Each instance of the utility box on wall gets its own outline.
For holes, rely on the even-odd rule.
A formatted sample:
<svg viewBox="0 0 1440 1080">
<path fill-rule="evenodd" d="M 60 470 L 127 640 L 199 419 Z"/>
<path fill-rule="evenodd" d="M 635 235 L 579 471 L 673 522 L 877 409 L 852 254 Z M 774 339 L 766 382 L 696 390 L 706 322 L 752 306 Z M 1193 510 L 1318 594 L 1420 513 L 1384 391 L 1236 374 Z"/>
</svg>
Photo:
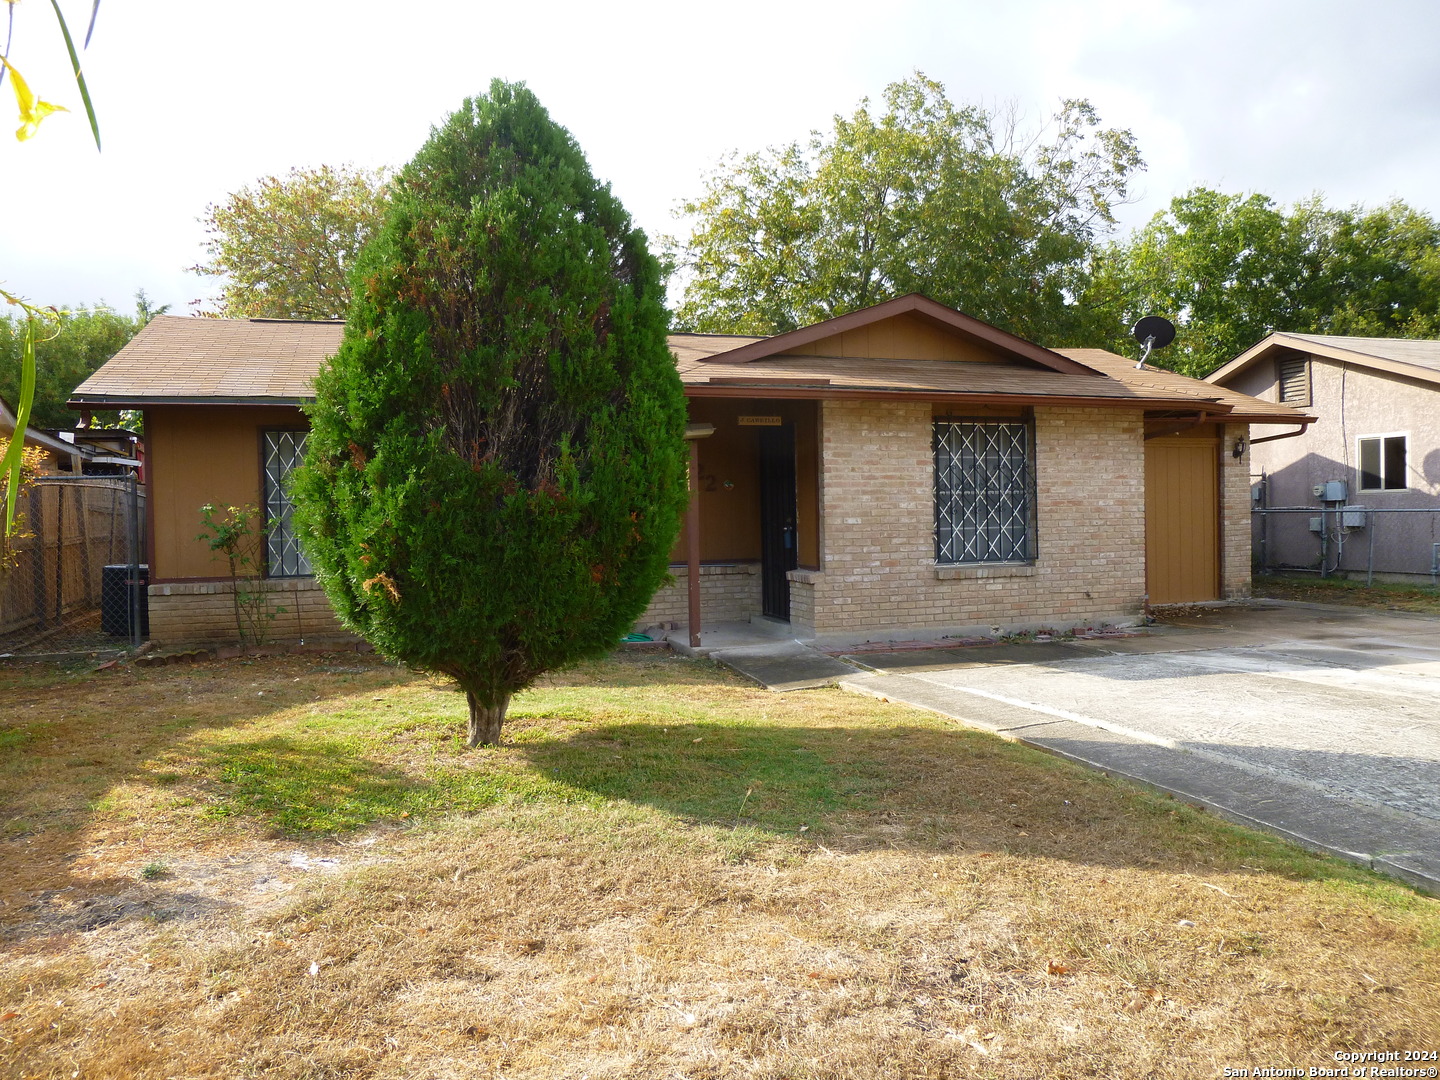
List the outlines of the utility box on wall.
<svg viewBox="0 0 1440 1080">
<path fill-rule="evenodd" d="M 1348 485 L 1343 481 L 1327 481 L 1324 485 L 1323 500 L 1327 502 L 1336 502 L 1343 503 L 1348 499 Z"/>
<path fill-rule="evenodd" d="M 1357 505 L 1346 505 L 1341 508 L 1341 525 L 1346 528 L 1366 528 L 1368 515 L 1365 507 Z"/>
</svg>

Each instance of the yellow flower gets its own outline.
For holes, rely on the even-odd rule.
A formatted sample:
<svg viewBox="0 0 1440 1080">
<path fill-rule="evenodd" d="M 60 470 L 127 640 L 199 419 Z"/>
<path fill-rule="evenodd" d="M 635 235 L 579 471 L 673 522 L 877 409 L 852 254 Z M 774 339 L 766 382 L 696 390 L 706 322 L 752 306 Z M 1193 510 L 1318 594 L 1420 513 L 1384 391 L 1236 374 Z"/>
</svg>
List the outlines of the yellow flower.
<svg viewBox="0 0 1440 1080">
<path fill-rule="evenodd" d="M 41 121 L 52 113 L 69 110 L 64 107 L 37 98 L 16 68 L 5 57 L 0 57 L 0 65 L 8 69 L 18 106 L 21 125 L 16 132 L 17 140 L 24 141 L 28 139 L 36 132 Z"/>
</svg>

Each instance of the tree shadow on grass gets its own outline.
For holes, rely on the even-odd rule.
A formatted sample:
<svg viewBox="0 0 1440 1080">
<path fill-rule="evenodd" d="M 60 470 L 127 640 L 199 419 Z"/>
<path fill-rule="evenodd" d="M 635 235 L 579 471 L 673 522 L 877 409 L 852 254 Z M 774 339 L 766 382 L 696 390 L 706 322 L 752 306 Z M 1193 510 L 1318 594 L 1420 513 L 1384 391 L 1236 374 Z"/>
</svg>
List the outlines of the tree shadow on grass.
<svg viewBox="0 0 1440 1080">
<path fill-rule="evenodd" d="M 964 729 L 902 725 L 797 727 L 714 723 L 669 726 L 615 723 L 576 729 L 567 738 L 520 744 L 531 766 L 550 781 L 601 797 L 649 806 L 697 825 L 748 830 L 760 839 L 816 844 L 838 851 L 894 850 L 930 854 L 1007 853 L 1108 867 L 1187 871 L 1210 867 L 1228 871 L 1258 863 L 1292 879 L 1355 879 L 1365 873 L 1358 868 L 1299 848 L 1283 840 L 1226 822 L 1202 810 L 1038 751 Z"/>
</svg>

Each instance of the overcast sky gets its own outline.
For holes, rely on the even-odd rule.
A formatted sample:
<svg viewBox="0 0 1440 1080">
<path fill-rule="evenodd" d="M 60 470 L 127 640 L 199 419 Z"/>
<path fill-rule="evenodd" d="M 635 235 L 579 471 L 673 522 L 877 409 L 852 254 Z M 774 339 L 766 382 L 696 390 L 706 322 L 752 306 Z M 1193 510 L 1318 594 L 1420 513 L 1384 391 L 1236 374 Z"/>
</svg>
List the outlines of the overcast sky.
<svg viewBox="0 0 1440 1080">
<path fill-rule="evenodd" d="M 497 76 L 527 82 L 650 234 L 675 230 L 670 212 L 727 150 L 752 150 L 802 137 L 917 69 L 944 83 L 953 101 L 1015 106 L 1037 125 L 1066 97 L 1089 97 L 1106 125 L 1131 128 L 1149 165 L 1122 220 L 1133 227 L 1194 184 L 1265 193 L 1285 203 L 1321 191 L 1332 203 L 1378 203 L 1397 197 L 1437 214 L 1440 201 L 1440 6 L 1421 0 L 988 1 L 859 3 L 731 0 L 721 3 L 553 3 L 517 0 L 343 0 L 104 0 L 85 64 L 105 147 L 95 153 L 48 2 L 27 0 L 16 7 L 12 59 L 38 93 L 76 110 L 53 117 L 24 145 L 8 134 L 14 107 L 7 89 L 0 114 L 0 285 L 43 304 L 108 303 L 128 313 L 137 287 L 182 314 L 211 284 L 183 269 L 202 259 L 204 207 L 261 176 L 322 164 L 402 165 L 446 114 Z M 77 37 L 83 35 L 89 0 L 61 0 Z"/>
</svg>

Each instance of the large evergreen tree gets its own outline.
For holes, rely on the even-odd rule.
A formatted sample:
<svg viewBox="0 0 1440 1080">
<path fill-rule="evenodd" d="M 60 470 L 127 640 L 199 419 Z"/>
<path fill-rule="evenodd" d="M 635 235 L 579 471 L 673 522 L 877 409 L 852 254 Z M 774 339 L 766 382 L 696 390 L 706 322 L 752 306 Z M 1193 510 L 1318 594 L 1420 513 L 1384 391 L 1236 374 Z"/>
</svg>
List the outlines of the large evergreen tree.
<svg viewBox="0 0 1440 1080">
<path fill-rule="evenodd" d="M 317 380 L 308 458 L 295 483 L 308 552 L 342 620 L 388 656 L 455 678 L 468 695 L 470 745 L 497 743 L 510 696 L 542 673 L 611 648 L 641 613 L 665 572 L 685 499 L 684 399 L 666 339 L 667 319 L 658 263 L 608 186 L 596 182 L 580 149 L 524 86 L 497 82 L 450 117 L 394 181 L 385 221 L 358 261 L 343 347 Z"/>
</svg>

